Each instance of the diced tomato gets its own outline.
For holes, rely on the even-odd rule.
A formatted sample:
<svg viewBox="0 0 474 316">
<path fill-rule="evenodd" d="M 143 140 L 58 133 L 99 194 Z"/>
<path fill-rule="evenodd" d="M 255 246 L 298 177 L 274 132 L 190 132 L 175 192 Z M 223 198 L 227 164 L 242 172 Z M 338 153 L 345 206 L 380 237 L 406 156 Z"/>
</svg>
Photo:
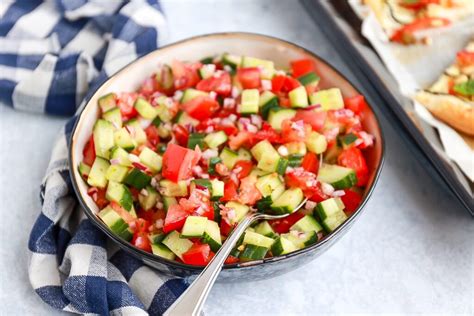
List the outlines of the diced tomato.
<svg viewBox="0 0 474 316">
<path fill-rule="evenodd" d="M 231 136 L 237 134 L 239 130 L 238 129 L 235 125 L 221 125 L 223 124 L 216 126 L 216 130 L 220 131 L 224 131 L 225 132 L 227 136 Z"/>
<path fill-rule="evenodd" d="M 97 205 L 99 209 L 102 209 L 109 204 L 109 202 L 106 198 L 106 189 L 104 188 L 98 188 L 94 187 L 90 189 L 89 188 L 88 193 L 92 198 Z"/>
<path fill-rule="evenodd" d="M 341 199 L 345 206 L 344 212 L 354 212 L 360 204 L 362 200 L 362 196 L 358 193 L 354 191 L 348 189 L 344 189 L 345 195 L 341 196 Z"/>
<path fill-rule="evenodd" d="M 157 127 L 151 124 L 151 125 L 146 128 L 145 131 L 147 138 L 147 139 L 154 148 L 156 148 L 157 145 L 160 141 L 159 134 L 158 136 L 158 131 Z"/>
<path fill-rule="evenodd" d="M 285 174 L 285 179 L 287 186 L 292 187 L 296 187 L 302 189 L 305 196 L 309 199 L 313 201 L 320 202 L 330 197 L 326 195 L 321 191 L 320 182 L 318 182 L 314 173 L 309 172 L 302 168 L 296 168 L 291 171 Z"/>
<path fill-rule="evenodd" d="M 151 209 L 146 211 L 140 208 L 139 208 L 137 212 L 137 216 L 144 219 L 150 223 L 154 223 L 158 220 L 160 219 L 164 220 L 166 216 L 166 212 L 162 209 Z"/>
<path fill-rule="evenodd" d="M 183 262 L 187 264 L 200 266 L 207 265 L 210 260 L 210 252 L 211 254 L 210 245 L 206 244 L 195 243 L 188 251 L 182 254 L 182 256 Z"/>
<path fill-rule="evenodd" d="M 91 135 L 83 150 L 83 157 L 84 157 L 82 162 L 87 165 L 91 167 L 94 162 L 96 157 L 95 148 L 94 142 L 93 135 Z"/>
<path fill-rule="evenodd" d="M 117 105 L 120 109 L 123 121 L 126 121 L 137 116 L 139 114 L 138 113 L 134 107 L 134 104 L 139 94 L 135 93 L 121 93 L 118 98 L 117 103 Z"/>
<path fill-rule="evenodd" d="M 259 88 L 261 83 L 260 74 L 260 69 L 256 67 L 253 67 L 249 68 L 239 68 L 237 71 L 237 77 L 239 81 L 244 89 L 250 89 Z"/>
<path fill-rule="evenodd" d="M 280 94 L 279 96 L 278 94 L 279 104 L 280 106 L 284 108 L 290 108 L 291 106 L 290 100 L 286 94 Z"/>
<path fill-rule="evenodd" d="M 233 171 L 236 172 L 237 178 L 240 179 L 247 177 L 250 173 L 252 169 L 253 165 L 252 161 L 248 161 L 240 160 L 235 165 Z"/>
<path fill-rule="evenodd" d="M 176 90 L 180 90 L 192 87 L 194 87 L 200 80 L 197 70 L 201 67 L 201 63 L 186 64 L 177 60 L 173 60 L 171 65 L 174 81 L 174 86 Z"/>
<path fill-rule="evenodd" d="M 302 168 L 309 172 L 311 172 L 317 174 L 318 172 L 319 166 L 319 162 L 318 158 L 316 154 L 311 152 L 308 152 L 304 157 L 301 164 Z"/>
<path fill-rule="evenodd" d="M 466 67 L 474 65 L 474 52 L 469 52 L 465 50 L 464 50 L 457 53 L 457 63 L 462 67 Z"/>
<path fill-rule="evenodd" d="M 226 258 L 225 263 L 226 264 L 231 264 L 239 262 L 239 258 L 235 257 L 231 255 L 230 255 Z"/>
<path fill-rule="evenodd" d="M 317 185 L 310 188 L 304 191 L 306 197 L 310 200 L 318 203 L 323 201 L 329 198 L 329 196 L 324 193 L 321 188 L 321 184 L 320 181 Z"/>
<path fill-rule="evenodd" d="M 186 179 L 190 177 L 192 173 L 192 169 L 198 162 L 200 158 L 200 154 L 193 150 L 185 148 L 175 144 L 170 143 L 167 148 L 163 156 L 163 160 L 162 175 L 169 180 L 176 182 L 180 180 Z"/>
<path fill-rule="evenodd" d="M 254 205 L 258 200 L 262 198 L 260 191 L 256 188 L 256 184 L 257 180 L 256 176 L 249 176 L 247 177 L 242 179 L 239 189 L 238 197 L 237 198 L 239 202 L 245 205 Z"/>
<path fill-rule="evenodd" d="M 307 136 L 311 133 L 312 129 L 310 125 L 300 121 L 293 122 L 293 121 L 287 119 L 282 122 L 282 127 L 281 136 L 283 143 L 292 142 L 300 142 L 305 140 Z"/>
<path fill-rule="evenodd" d="M 301 86 L 300 82 L 296 79 L 292 77 L 288 76 L 286 76 L 283 86 L 283 89 L 282 87 L 283 92 L 289 92 L 300 86 Z"/>
<path fill-rule="evenodd" d="M 238 192 L 237 191 L 238 185 L 234 182 L 230 180 L 227 180 L 227 182 L 225 182 L 224 189 L 224 195 L 220 200 L 220 201 L 225 202 L 233 200 L 235 200 L 237 197 Z"/>
<path fill-rule="evenodd" d="M 430 28 L 445 26 L 449 25 L 450 23 L 449 19 L 441 18 L 428 17 L 424 17 L 415 20 L 411 23 L 405 25 L 399 29 L 391 36 L 390 41 L 397 42 L 403 44 L 409 44 L 415 41 L 414 37 L 414 33 L 418 31 Z"/>
<path fill-rule="evenodd" d="M 243 146 L 247 145 L 251 142 L 254 135 L 248 132 L 244 131 L 241 131 L 237 134 L 229 137 L 229 141 L 228 143 L 229 147 L 233 150 L 236 150 Z"/>
<path fill-rule="evenodd" d="M 236 225 L 232 225 L 230 224 L 225 220 L 221 220 L 220 227 L 221 234 L 224 236 L 228 236 L 232 231 Z"/>
<path fill-rule="evenodd" d="M 277 93 L 281 91 L 283 87 L 286 77 L 285 75 L 277 75 L 272 78 L 272 91 L 275 93 Z"/>
<path fill-rule="evenodd" d="M 346 98 L 344 98 L 344 103 L 345 107 L 353 112 L 358 115 L 363 112 L 367 105 L 366 104 L 365 99 L 363 95 L 357 95 L 352 97 Z"/>
<path fill-rule="evenodd" d="M 111 202 L 110 205 L 115 212 L 120 215 L 120 216 L 125 222 L 129 224 L 134 223 L 136 219 L 126 210 L 117 203 L 115 202 Z"/>
<path fill-rule="evenodd" d="M 206 79 L 201 80 L 197 85 L 196 89 L 203 91 L 209 92 L 213 91 L 219 95 L 225 97 L 230 95 L 232 87 L 230 74 L 222 70 L 217 76 L 212 76 Z"/>
<path fill-rule="evenodd" d="M 210 118 L 214 112 L 218 110 L 220 106 L 218 102 L 210 97 L 206 96 L 198 96 L 182 105 L 183 109 L 192 117 L 199 120 L 204 120 Z"/>
<path fill-rule="evenodd" d="M 151 243 L 148 237 L 148 233 L 146 232 L 137 232 L 133 234 L 132 244 L 138 248 L 148 252 L 151 252 Z"/>
<path fill-rule="evenodd" d="M 312 129 L 315 131 L 320 131 L 323 127 L 326 119 L 327 113 L 326 111 L 298 110 L 295 116 L 295 117 L 291 120 L 295 122 L 301 120 L 305 123 L 311 125 Z"/>
<path fill-rule="evenodd" d="M 183 146 L 187 146 L 189 135 L 189 133 L 187 129 L 181 125 L 178 124 L 174 125 L 174 126 L 172 131 L 175 138 L 179 145 Z"/>
<path fill-rule="evenodd" d="M 339 155 L 337 160 L 339 165 L 355 170 L 358 181 L 356 186 L 363 186 L 367 184 L 369 174 L 367 165 L 364 157 L 361 150 L 356 147 L 350 147 L 350 148 L 343 150 Z"/>
<path fill-rule="evenodd" d="M 276 233 L 281 234 L 288 233 L 289 231 L 291 226 L 292 226 L 303 217 L 304 217 L 304 214 L 300 212 L 295 212 L 286 217 L 282 219 L 274 220 L 269 220 L 269 223 L 273 229 Z"/>
<path fill-rule="evenodd" d="M 275 131 L 272 127 L 264 123 L 262 129 L 256 133 L 251 135 L 251 144 L 252 146 L 257 143 L 263 140 L 267 140 L 271 143 L 275 144 L 276 143 L 282 143 L 283 141 L 279 133 Z"/>
<path fill-rule="evenodd" d="M 191 214 L 187 212 L 178 204 L 175 204 L 170 206 L 167 211 L 164 223 L 163 232 L 167 233 L 172 231 L 175 230 L 180 230 L 183 226 L 187 217 Z"/>
<path fill-rule="evenodd" d="M 440 0 L 403 0 L 405 1 L 401 1 L 400 5 L 406 8 L 408 8 L 414 10 L 419 10 L 424 8 L 429 4 L 439 4 Z"/>
<path fill-rule="evenodd" d="M 147 96 L 151 95 L 155 90 L 155 81 L 154 77 L 149 77 L 144 81 L 139 90 L 140 94 Z"/>
<path fill-rule="evenodd" d="M 299 60 L 294 60 L 290 62 L 293 77 L 297 78 L 309 73 L 315 70 L 315 65 L 313 60 L 309 59 L 297 59 Z"/>
</svg>

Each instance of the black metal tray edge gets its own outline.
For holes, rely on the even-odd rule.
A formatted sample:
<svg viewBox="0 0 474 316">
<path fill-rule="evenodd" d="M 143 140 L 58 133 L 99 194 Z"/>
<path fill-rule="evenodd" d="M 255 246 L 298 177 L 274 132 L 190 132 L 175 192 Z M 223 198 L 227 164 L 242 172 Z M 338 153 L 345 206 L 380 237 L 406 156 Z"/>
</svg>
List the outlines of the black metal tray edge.
<svg viewBox="0 0 474 316">
<path fill-rule="evenodd" d="M 382 113 L 392 125 L 401 126 L 404 128 L 398 129 L 403 140 L 407 143 L 410 150 L 427 170 L 432 175 L 437 175 L 434 179 L 441 183 L 453 193 L 469 213 L 474 217 L 474 200 L 468 191 L 463 186 L 456 177 L 450 166 L 440 157 L 426 139 L 419 131 L 395 97 L 373 69 L 366 61 L 343 31 L 339 27 L 328 10 L 324 6 L 319 0 L 299 0 L 307 10 L 309 15 L 320 28 L 338 52 L 360 82 L 368 81 L 370 84 L 363 87 L 369 94 L 369 98 L 373 98 L 374 102 L 384 108 Z M 349 60 L 353 62 L 346 62 Z"/>
</svg>

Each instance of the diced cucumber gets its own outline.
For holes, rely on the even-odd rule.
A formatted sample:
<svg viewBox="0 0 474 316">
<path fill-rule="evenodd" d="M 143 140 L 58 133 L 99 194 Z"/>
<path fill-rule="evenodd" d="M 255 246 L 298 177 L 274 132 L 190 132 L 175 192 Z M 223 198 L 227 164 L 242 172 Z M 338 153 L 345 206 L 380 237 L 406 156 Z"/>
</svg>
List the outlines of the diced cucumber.
<svg viewBox="0 0 474 316">
<path fill-rule="evenodd" d="M 225 147 L 222 151 L 220 155 L 222 162 L 229 170 L 233 169 L 233 168 L 239 159 L 238 153 L 234 151 L 227 147 Z"/>
<path fill-rule="evenodd" d="M 241 65 L 242 61 L 242 57 L 240 56 L 228 54 L 227 53 L 222 56 L 222 64 L 230 66 L 233 71 L 234 71 Z"/>
<path fill-rule="evenodd" d="M 270 207 L 273 202 L 271 195 L 264 197 L 256 202 L 255 206 L 259 212 L 267 212 L 268 209 L 270 209 Z M 284 186 L 283 187 L 284 189 Z"/>
<path fill-rule="evenodd" d="M 132 196 L 128 188 L 124 185 L 120 183 L 112 181 L 109 181 L 106 192 L 106 199 L 112 202 L 112 201 L 116 202 L 128 211 L 131 211 L 133 206 L 133 201 Z"/>
<path fill-rule="evenodd" d="M 141 189 L 145 187 L 150 183 L 151 179 L 151 177 L 137 168 L 133 168 L 124 179 L 124 183 L 134 187 L 137 189 Z"/>
<path fill-rule="evenodd" d="M 264 176 L 269 174 L 269 172 L 267 171 L 262 170 L 255 167 L 254 167 L 251 172 L 250 175 L 260 177 L 260 176 Z"/>
<path fill-rule="evenodd" d="M 181 259 L 182 259 L 182 254 L 186 252 L 192 247 L 193 243 L 188 239 L 184 238 L 180 238 L 180 234 L 176 231 L 172 231 L 165 237 L 162 243 L 167 247 L 177 256 Z"/>
<path fill-rule="evenodd" d="M 155 121 L 158 119 L 163 122 L 170 122 L 173 118 L 173 114 L 168 107 L 168 102 L 172 102 L 174 101 L 170 101 L 170 99 L 164 96 L 158 98 L 158 105 L 155 109 L 157 113 L 157 117 L 153 120 L 155 126 L 157 126 L 158 121 Z"/>
<path fill-rule="evenodd" d="M 177 120 L 177 123 L 183 126 L 185 126 L 188 124 L 193 125 L 191 126 L 196 126 L 201 122 L 198 120 L 193 118 L 186 113 L 186 112 L 183 111 L 178 114 L 179 116 Z"/>
<path fill-rule="evenodd" d="M 263 197 L 265 197 L 271 195 L 274 190 L 278 187 L 282 185 L 282 183 L 277 173 L 272 173 L 258 178 L 256 185 L 257 189 L 259 190 Z"/>
<path fill-rule="evenodd" d="M 261 75 L 262 79 L 270 79 L 273 77 L 275 70 L 273 61 L 267 60 L 251 57 L 244 56 L 242 59 L 242 66 L 243 68 L 252 67 L 258 67 L 262 69 Z"/>
<path fill-rule="evenodd" d="M 319 223 L 317 222 L 315 218 L 310 215 L 306 215 L 290 227 L 290 230 L 294 230 L 302 232 L 309 232 L 313 231 L 318 232 L 322 231 L 323 229 Z"/>
<path fill-rule="evenodd" d="M 276 256 L 287 254 L 292 252 L 298 250 L 298 249 L 291 241 L 284 237 L 281 236 L 277 238 L 272 246 L 271 250 L 273 255 Z"/>
<path fill-rule="evenodd" d="M 211 179 L 211 185 L 212 189 L 211 190 L 211 200 L 216 201 L 214 200 L 219 200 L 224 194 L 224 182 L 217 179 L 213 179 L 212 181 Z"/>
<path fill-rule="evenodd" d="M 182 229 L 182 231 L 180 237 L 183 238 L 193 238 L 202 237 L 206 228 L 206 225 L 208 220 L 206 217 L 196 216 L 188 216 Z"/>
<path fill-rule="evenodd" d="M 282 234 L 281 237 L 283 237 L 287 239 L 293 243 L 298 249 L 301 249 L 311 245 L 317 242 L 318 240 L 318 236 L 316 232 L 314 231 L 310 231 L 312 232 L 295 232 L 297 233 L 291 232 L 286 234 Z"/>
<path fill-rule="evenodd" d="M 272 145 L 268 140 L 262 140 L 251 148 L 251 152 L 254 157 L 257 161 L 261 160 L 265 155 L 269 153 L 273 154 L 276 153 L 279 157 L 278 153 Z"/>
<path fill-rule="evenodd" d="M 110 149 L 114 147 L 114 129 L 113 125 L 109 122 L 102 119 L 98 119 L 94 126 L 93 135 L 96 156 L 104 158 L 109 160 L 110 154 Z"/>
<path fill-rule="evenodd" d="M 279 103 L 278 98 L 275 94 L 267 90 L 260 95 L 259 104 L 260 112 L 263 118 L 266 119 L 268 118 L 269 112 L 271 109 L 279 107 Z"/>
<path fill-rule="evenodd" d="M 302 155 L 295 154 L 293 155 L 289 155 L 288 158 L 288 166 L 293 167 L 293 168 L 296 167 L 302 166 L 301 165 L 303 157 Z"/>
<path fill-rule="evenodd" d="M 348 147 L 355 142 L 358 138 L 355 134 L 351 133 L 338 137 L 338 139 L 343 147 L 346 148 Z"/>
<path fill-rule="evenodd" d="M 243 243 L 245 244 L 249 244 L 263 247 L 268 248 L 270 248 L 274 241 L 273 239 L 257 233 L 255 232 L 250 231 L 246 231 L 244 237 Z"/>
<path fill-rule="evenodd" d="M 296 111 L 291 109 L 283 108 L 273 108 L 269 111 L 268 120 L 269 124 L 276 130 L 279 131 L 281 130 L 282 122 L 287 119 L 291 119 L 296 115 Z"/>
<path fill-rule="evenodd" d="M 272 238 L 276 238 L 278 236 L 275 232 L 271 226 L 268 221 L 263 221 L 256 225 L 255 228 L 255 232 L 264 236 Z"/>
<path fill-rule="evenodd" d="M 126 150 L 126 151 L 130 151 L 134 149 L 136 147 L 136 143 L 126 128 L 125 129 L 124 127 L 119 129 L 114 132 L 114 139 L 115 145 Z"/>
<path fill-rule="evenodd" d="M 343 189 L 350 188 L 357 184 L 357 177 L 355 171 L 352 169 L 336 165 L 324 164 L 319 168 L 318 175 L 318 181 L 325 182 L 330 184 L 336 189 Z"/>
<path fill-rule="evenodd" d="M 130 119 L 126 124 L 126 126 L 132 127 L 133 131 L 131 134 L 137 145 L 140 145 L 146 143 L 147 139 L 146 133 L 145 132 L 138 121 L 139 120 L 134 119 Z"/>
<path fill-rule="evenodd" d="M 131 166 L 131 162 L 129 159 L 128 154 L 123 148 L 119 147 L 114 147 L 111 152 L 111 159 L 114 159 L 118 161 L 119 165 L 129 167 Z"/>
<path fill-rule="evenodd" d="M 105 188 L 107 186 L 107 182 L 106 173 L 110 165 L 110 164 L 107 160 L 97 156 L 92 166 L 88 177 L 87 182 L 90 186 L 101 188 Z"/>
<path fill-rule="evenodd" d="M 261 141 L 251 148 L 251 152 L 254 157 L 258 162 L 257 167 L 262 170 L 270 172 L 276 171 L 280 160 L 280 156 L 278 153 L 268 140 Z"/>
<path fill-rule="evenodd" d="M 258 113 L 259 107 L 259 93 L 258 89 L 246 89 L 242 91 L 241 99 L 241 103 L 239 107 L 238 108 L 239 113 L 244 114 L 254 114 Z"/>
<path fill-rule="evenodd" d="M 323 221 L 327 218 L 343 210 L 344 209 L 344 205 L 341 199 L 337 197 L 338 198 L 330 198 L 321 202 L 317 204 L 315 211 L 315 212 L 319 217 Z"/>
<path fill-rule="evenodd" d="M 227 140 L 227 135 L 222 131 L 217 131 L 219 132 L 212 133 L 205 136 L 204 141 L 208 146 L 208 147 L 213 149 L 217 148 L 221 145 L 225 143 Z"/>
<path fill-rule="evenodd" d="M 327 232 L 331 232 L 335 230 L 338 227 L 347 219 L 347 215 L 342 211 L 340 211 L 323 220 L 322 224 L 325 229 Z"/>
<path fill-rule="evenodd" d="M 202 150 L 204 147 L 204 139 L 206 135 L 203 133 L 191 133 L 188 138 L 188 140 L 187 147 L 194 150 L 197 147 L 195 146 L 199 146 Z"/>
<path fill-rule="evenodd" d="M 264 258 L 267 253 L 269 249 L 264 247 L 256 246 L 251 244 L 247 244 L 244 249 L 240 254 L 239 257 L 241 261 L 246 261 L 259 260 Z"/>
<path fill-rule="evenodd" d="M 118 129 L 122 127 L 122 118 L 120 110 L 118 107 L 116 107 L 109 110 L 102 115 L 103 119 L 110 122 L 114 127 Z"/>
<path fill-rule="evenodd" d="M 319 104 L 323 110 L 327 111 L 328 110 L 335 110 L 344 108 L 344 103 L 342 95 L 340 89 L 336 88 L 330 88 L 332 89 L 322 90 L 318 91 L 311 94 L 310 99 L 311 104 Z"/>
<path fill-rule="evenodd" d="M 214 75 L 216 68 L 216 67 L 212 62 L 209 64 L 204 64 L 198 71 L 199 74 L 202 79 L 206 79 L 211 77 Z"/>
<path fill-rule="evenodd" d="M 124 166 L 118 165 L 110 165 L 108 169 L 107 168 L 106 176 L 107 180 L 112 181 L 119 182 L 123 182 L 128 173 L 128 168 Z"/>
<path fill-rule="evenodd" d="M 162 157 L 152 150 L 147 147 L 145 147 L 142 151 L 139 156 L 141 162 L 146 166 L 153 172 L 155 172 L 155 173 L 160 171 L 162 167 Z"/>
<path fill-rule="evenodd" d="M 206 223 L 206 227 L 203 234 L 202 241 L 204 243 L 208 243 L 212 251 L 216 252 L 218 251 L 222 244 L 221 236 L 220 231 L 219 225 L 215 221 L 209 220 Z"/>
<path fill-rule="evenodd" d="M 155 76 L 155 79 L 159 86 L 164 90 L 168 90 L 172 88 L 174 83 L 174 80 L 172 71 L 171 67 L 167 65 L 163 65 L 160 69 L 161 70 L 157 72 Z"/>
<path fill-rule="evenodd" d="M 310 72 L 298 78 L 298 80 L 303 86 L 312 85 L 316 85 L 319 83 L 320 79 L 320 78 L 316 73 L 312 72 Z"/>
<path fill-rule="evenodd" d="M 281 175 L 284 175 L 288 166 L 288 160 L 286 158 L 280 157 L 280 158 L 277 165 L 276 172 Z"/>
<path fill-rule="evenodd" d="M 186 186 L 186 181 L 182 180 L 177 182 L 173 182 L 169 180 L 164 179 L 159 182 L 160 188 L 159 190 L 162 195 L 170 197 L 177 197 L 186 196 L 188 193 L 187 184 Z"/>
<path fill-rule="evenodd" d="M 149 120 L 153 120 L 158 114 L 157 110 L 151 105 L 148 101 L 141 97 L 140 97 L 138 98 L 137 98 L 134 104 L 134 106 L 138 113 L 144 118 Z"/>
<path fill-rule="evenodd" d="M 236 216 L 231 219 L 230 220 L 230 224 L 232 225 L 241 221 L 246 215 L 249 211 L 249 206 L 241 204 L 237 202 L 232 201 L 226 203 L 225 206 L 226 207 L 234 210 Z"/>
<path fill-rule="evenodd" d="M 164 196 L 162 197 L 163 201 L 163 205 L 164 209 L 165 210 L 167 211 L 171 205 L 175 205 L 178 204 L 177 199 L 174 197 Z"/>
<path fill-rule="evenodd" d="M 116 101 L 116 94 L 114 93 L 109 93 L 99 98 L 98 101 L 99 106 L 102 112 L 103 113 L 104 113 L 117 106 Z"/>
<path fill-rule="evenodd" d="M 219 157 L 213 157 L 209 159 L 209 163 L 208 172 L 210 175 L 215 175 L 216 173 L 215 168 L 216 164 L 223 162 L 221 161 L 223 160 Z"/>
<path fill-rule="evenodd" d="M 326 151 L 327 147 L 327 141 L 324 135 L 318 133 L 314 131 L 312 131 L 308 136 L 305 142 L 306 145 L 308 150 L 316 154 L 320 154 Z"/>
<path fill-rule="evenodd" d="M 208 93 L 206 92 L 190 88 L 189 88 L 185 90 L 182 97 L 180 101 L 181 103 L 185 103 L 192 100 L 197 97 L 204 96 L 208 96 Z"/>
<path fill-rule="evenodd" d="M 308 106 L 309 104 L 306 89 L 304 86 L 300 86 L 296 88 L 289 92 L 288 96 L 289 96 L 291 106 L 297 108 L 303 108 Z"/>
<path fill-rule="evenodd" d="M 140 193 L 138 196 L 139 203 L 142 209 L 147 210 L 145 211 L 149 210 L 155 206 L 157 202 L 159 195 L 157 191 L 152 187 L 148 185 L 145 189 L 146 191 L 146 195 Z"/>
<path fill-rule="evenodd" d="M 307 151 L 307 150 L 306 146 L 304 142 L 288 142 L 290 143 L 286 143 L 285 146 L 287 149 L 289 154 L 292 155 L 298 155 L 302 156 L 306 155 Z"/>
<path fill-rule="evenodd" d="M 238 151 L 239 160 L 247 161 L 251 161 L 252 160 L 252 156 L 250 152 L 246 149 L 244 148 L 240 148 Z"/>
<path fill-rule="evenodd" d="M 88 178 L 91 168 L 91 167 L 86 164 L 82 162 L 80 162 L 78 169 L 81 176 L 86 179 Z"/>
<path fill-rule="evenodd" d="M 127 223 L 122 219 L 118 213 L 113 210 L 110 206 L 108 206 L 102 210 L 97 214 L 100 219 L 108 226 L 111 231 L 120 237 L 128 241 L 132 239 L 132 234 Z"/>
<path fill-rule="evenodd" d="M 163 240 L 166 236 L 166 234 L 164 233 L 150 233 L 148 236 L 149 239 L 152 244 L 161 244 Z"/>
<path fill-rule="evenodd" d="M 175 254 L 164 245 L 160 244 L 152 244 L 151 246 L 152 252 L 153 254 L 166 259 L 173 260 L 176 258 Z"/>
<path fill-rule="evenodd" d="M 299 188 L 293 188 L 285 191 L 275 200 L 271 206 L 273 213 L 279 214 L 290 213 L 294 212 L 303 200 L 304 196 L 302 190 Z"/>
</svg>

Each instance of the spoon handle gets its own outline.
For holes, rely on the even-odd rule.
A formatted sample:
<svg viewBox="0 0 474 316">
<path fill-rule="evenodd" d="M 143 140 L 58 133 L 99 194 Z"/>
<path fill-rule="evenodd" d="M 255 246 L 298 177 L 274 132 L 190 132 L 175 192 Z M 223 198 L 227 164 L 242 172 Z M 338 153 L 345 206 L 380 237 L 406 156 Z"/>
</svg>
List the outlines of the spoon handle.
<svg viewBox="0 0 474 316">
<path fill-rule="evenodd" d="M 226 259 L 242 234 L 246 229 L 258 216 L 250 216 L 243 219 L 237 226 L 223 244 L 214 257 L 201 273 L 188 288 L 169 308 L 163 315 L 166 316 L 186 316 L 188 315 L 199 316 L 203 307 L 205 301 Z"/>
</svg>

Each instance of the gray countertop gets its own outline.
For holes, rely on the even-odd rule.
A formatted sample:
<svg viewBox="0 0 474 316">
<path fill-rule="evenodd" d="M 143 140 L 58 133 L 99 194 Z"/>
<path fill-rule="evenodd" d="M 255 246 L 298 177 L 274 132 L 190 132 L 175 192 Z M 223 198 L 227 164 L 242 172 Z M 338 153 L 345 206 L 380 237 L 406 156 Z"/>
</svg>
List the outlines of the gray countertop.
<svg viewBox="0 0 474 316">
<path fill-rule="evenodd" d="M 355 313 L 370 314 L 388 313 L 405 314 L 419 313 L 434 314 L 472 314 L 474 310 L 474 223 L 451 194 L 443 189 L 412 156 L 393 128 L 382 118 L 386 141 L 386 162 L 377 187 L 363 214 L 353 227 L 335 246 L 312 262 L 289 273 L 269 280 L 249 283 L 217 284 L 212 291 L 205 309 L 206 315 L 276 315 L 351 314 Z M 39 299 L 29 285 L 27 241 L 30 229 L 40 210 L 38 189 L 49 159 L 55 136 L 66 120 L 18 112 L 0 105 L 0 182 L 0 211 L 3 219 L 0 237 L 0 315 L 54 315 L 54 311 Z M 231 1 L 183 1 L 165 1 L 163 5 L 169 20 L 168 35 L 163 40 L 168 43 L 194 35 L 222 31 L 247 31 L 273 35 L 299 44 L 325 57 L 350 78 L 354 78 L 328 44 L 298 1 L 253 1 L 249 0 Z"/>
</svg>

